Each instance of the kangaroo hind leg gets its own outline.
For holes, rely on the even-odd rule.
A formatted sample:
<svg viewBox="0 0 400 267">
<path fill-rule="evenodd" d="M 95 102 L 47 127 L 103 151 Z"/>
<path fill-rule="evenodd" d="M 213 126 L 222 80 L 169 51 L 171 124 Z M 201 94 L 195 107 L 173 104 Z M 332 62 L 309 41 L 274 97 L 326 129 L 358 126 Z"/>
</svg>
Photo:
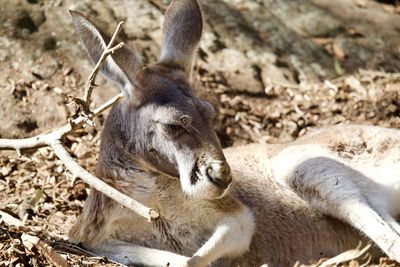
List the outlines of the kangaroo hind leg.
<svg viewBox="0 0 400 267">
<path fill-rule="evenodd" d="M 374 186 L 374 182 L 356 170 L 334 159 L 326 157 L 316 157 L 307 159 L 298 165 L 288 177 L 285 177 L 285 182 L 314 208 L 325 214 L 339 219 L 346 222 L 362 232 L 378 245 L 388 256 L 397 261 L 400 261 L 400 236 L 398 231 L 399 227 L 397 223 L 388 211 L 374 207 L 373 203 L 369 202 L 369 195 L 370 191 L 364 190 L 367 186 Z"/>
</svg>

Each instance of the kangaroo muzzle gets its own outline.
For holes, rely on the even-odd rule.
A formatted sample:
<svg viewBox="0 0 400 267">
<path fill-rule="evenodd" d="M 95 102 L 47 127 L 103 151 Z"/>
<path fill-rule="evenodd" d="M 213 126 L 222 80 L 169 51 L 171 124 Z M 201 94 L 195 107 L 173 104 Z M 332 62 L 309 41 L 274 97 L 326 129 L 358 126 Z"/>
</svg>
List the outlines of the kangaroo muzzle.
<svg viewBox="0 0 400 267">
<path fill-rule="evenodd" d="M 232 180 L 232 176 L 230 168 L 226 161 L 213 161 L 213 162 L 208 163 L 205 171 L 205 175 L 209 180 L 213 184 L 221 189 L 226 189 L 230 184 Z"/>
</svg>

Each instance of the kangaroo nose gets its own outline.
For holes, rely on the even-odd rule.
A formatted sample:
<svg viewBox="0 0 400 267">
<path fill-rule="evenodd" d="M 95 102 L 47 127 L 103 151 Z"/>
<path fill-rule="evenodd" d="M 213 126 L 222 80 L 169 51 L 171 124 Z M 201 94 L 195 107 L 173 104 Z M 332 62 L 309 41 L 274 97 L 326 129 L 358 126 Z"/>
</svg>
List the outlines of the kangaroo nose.
<svg viewBox="0 0 400 267">
<path fill-rule="evenodd" d="M 225 163 L 217 164 L 213 163 L 215 164 L 210 164 L 206 169 L 206 173 L 208 178 L 213 184 L 222 189 L 226 189 L 232 181 L 232 177 L 229 166 Z"/>
</svg>

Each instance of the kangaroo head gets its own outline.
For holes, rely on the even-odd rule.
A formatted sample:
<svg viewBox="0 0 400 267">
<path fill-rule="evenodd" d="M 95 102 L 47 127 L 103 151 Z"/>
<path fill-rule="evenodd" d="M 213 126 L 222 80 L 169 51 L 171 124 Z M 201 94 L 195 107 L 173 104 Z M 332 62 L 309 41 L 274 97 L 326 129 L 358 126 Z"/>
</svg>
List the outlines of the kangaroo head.
<svg viewBox="0 0 400 267">
<path fill-rule="evenodd" d="M 195 96 L 191 80 L 193 62 L 202 33 L 202 17 L 200 8 L 196 0 L 173 0 L 166 13 L 163 31 L 163 40 L 160 61 L 150 66 L 143 66 L 133 51 L 124 47 L 108 58 L 106 63 L 102 70 L 106 77 L 119 83 L 125 95 L 124 101 L 113 108 L 105 127 L 102 142 L 102 150 L 107 150 L 111 156 L 115 145 L 121 145 L 138 168 L 157 174 L 179 178 L 182 189 L 189 196 L 204 199 L 213 199 L 222 197 L 227 189 L 232 179 L 231 172 L 223 154 L 221 146 L 212 125 L 215 114 L 213 107 L 207 102 Z M 71 11 L 73 21 L 92 60 L 97 63 L 110 38 L 99 30 L 88 20 L 79 13 Z"/>
</svg>

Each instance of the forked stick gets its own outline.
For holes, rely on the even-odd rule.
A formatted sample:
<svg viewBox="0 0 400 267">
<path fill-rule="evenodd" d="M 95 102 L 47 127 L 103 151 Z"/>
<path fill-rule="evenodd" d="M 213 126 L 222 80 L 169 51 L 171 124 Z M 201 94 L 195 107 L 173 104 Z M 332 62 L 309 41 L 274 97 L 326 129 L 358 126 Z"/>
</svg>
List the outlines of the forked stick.
<svg viewBox="0 0 400 267">
<path fill-rule="evenodd" d="M 80 178 L 89 185 L 117 202 L 141 216 L 151 221 L 159 219 L 159 212 L 155 209 L 149 208 L 140 203 L 115 189 L 91 174 L 77 163 L 66 150 L 62 143 L 64 137 L 86 124 L 93 125 L 92 119 L 96 116 L 112 106 L 122 97 L 121 93 L 93 111 L 90 110 L 91 96 L 92 92 L 95 87 L 95 80 L 99 71 L 104 64 L 108 56 L 117 50 L 123 47 L 124 43 L 120 43 L 115 46 L 112 45 L 121 29 L 123 22 L 120 22 L 117 27 L 112 38 L 95 66 L 86 83 L 85 92 L 83 99 L 75 98 L 73 99 L 79 107 L 76 118 L 70 120 L 68 124 L 49 133 L 39 135 L 34 137 L 23 139 L 0 139 L 0 150 L 16 150 L 18 154 L 25 150 L 38 148 L 48 146 L 52 148 L 57 156 L 65 165 L 70 172 L 75 176 Z"/>
<path fill-rule="evenodd" d="M 95 81 L 96 78 L 98 73 L 109 55 L 113 53 L 124 46 L 124 45 L 123 41 L 114 47 L 113 48 L 113 44 L 121 29 L 124 22 L 125 21 L 121 21 L 117 26 L 117 27 L 109 43 L 105 49 L 99 60 L 95 66 L 87 80 L 83 100 L 88 106 L 89 108 L 91 101 L 91 95 L 93 90 L 96 86 Z"/>
</svg>

